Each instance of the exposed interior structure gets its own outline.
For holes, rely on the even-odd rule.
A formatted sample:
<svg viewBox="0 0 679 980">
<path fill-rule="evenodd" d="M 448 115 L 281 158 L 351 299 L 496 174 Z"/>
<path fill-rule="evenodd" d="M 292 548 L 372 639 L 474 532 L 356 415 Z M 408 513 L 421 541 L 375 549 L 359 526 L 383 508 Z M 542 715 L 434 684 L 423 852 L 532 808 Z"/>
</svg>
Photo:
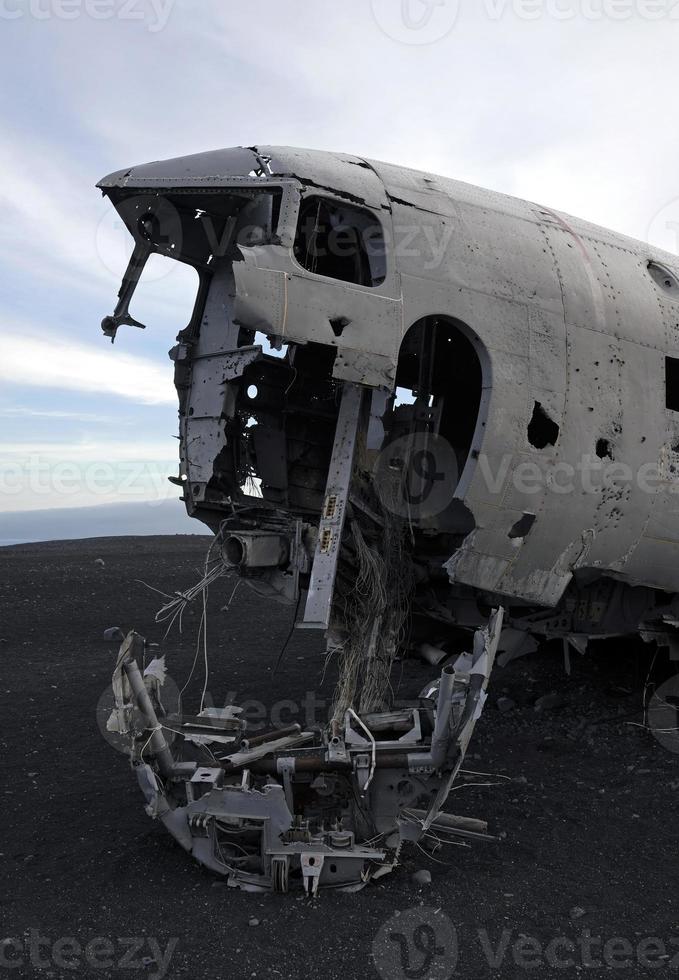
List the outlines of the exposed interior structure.
<svg viewBox="0 0 679 980">
<path fill-rule="evenodd" d="M 414 422 L 408 405 L 395 410 L 395 417 L 388 431 L 391 438 L 395 436 L 400 424 L 407 435 L 415 431 L 432 432 L 444 439 L 452 448 L 455 455 L 459 474 L 463 473 L 469 457 L 475 432 L 479 423 L 483 383 L 482 366 L 477 352 L 460 325 L 446 316 L 430 316 L 412 325 L 406 333 L 400 348 L 396 379 L 397 388 L 410 390 L 415 397 Z"/>
</svg>

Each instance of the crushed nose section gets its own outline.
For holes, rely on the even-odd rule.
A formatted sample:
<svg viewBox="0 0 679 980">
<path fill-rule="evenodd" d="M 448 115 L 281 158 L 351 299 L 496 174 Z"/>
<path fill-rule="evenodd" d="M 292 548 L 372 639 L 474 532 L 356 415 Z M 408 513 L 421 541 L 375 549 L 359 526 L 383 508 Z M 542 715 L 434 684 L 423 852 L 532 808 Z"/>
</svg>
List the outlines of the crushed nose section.
<svg viewBox="0 0 679 980">
<path fill-rule="evenodd" d="M 296 889 L 312 895 L 325 888 L 354 891 L 397 867 L 403 845 L 431 836 L 462 842 L 488 839 L 485 823 L 442 813 L 483 707 L 502 627 L 503 610 L 494 613 L 485 629 L 477 631 L 472 650 L 444 669 L 438 681 L 428 686 L 414 705 L 387 712 L 358 713 L 351 708 L 323 731 L 303 731 L 298 725 L 251 736 L 238 708 L 205 709 L 196 716 L 165 717 L 161 699 L 166 667 L 155 658 L 142 673 L 145 639 L 131 631 L 121 644 L 113 679 L 115 703 L 108 727 L 129 739 L 131 761 L 150 817 L 159 820 L 177 842 L 201 864 L 243 890 L 285 892 Z"/>
</svg>

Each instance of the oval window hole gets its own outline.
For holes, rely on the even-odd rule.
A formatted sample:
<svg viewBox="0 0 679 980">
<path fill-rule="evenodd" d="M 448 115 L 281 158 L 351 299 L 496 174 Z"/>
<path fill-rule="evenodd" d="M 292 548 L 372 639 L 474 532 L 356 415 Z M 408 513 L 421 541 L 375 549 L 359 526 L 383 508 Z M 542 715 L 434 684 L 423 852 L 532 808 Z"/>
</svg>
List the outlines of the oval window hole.
<svg viewBox="0 0 679 980">
<path fill-rule="evenodd" d="M 648 266 L 648 270 L 651 276 L 658 286 L 666 292 L 679 297 L 679 280 L 675 274 L 667 267 L 655 262 L 649 262 Z"/>
</svg>

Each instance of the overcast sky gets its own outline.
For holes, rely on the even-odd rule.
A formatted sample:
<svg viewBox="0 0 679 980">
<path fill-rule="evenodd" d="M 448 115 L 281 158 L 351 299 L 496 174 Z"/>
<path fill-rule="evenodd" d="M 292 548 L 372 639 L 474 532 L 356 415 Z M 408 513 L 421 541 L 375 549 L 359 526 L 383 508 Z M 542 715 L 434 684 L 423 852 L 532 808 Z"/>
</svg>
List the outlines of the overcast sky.
<svg viewBox="0 0 679 980">
<path fill-rule="evenodd" d="M 122 328 L 114 347 L 102 337 L 98 323 L 112 310 L 129 246 L 115 216 L 94 185 L 105 173 L 136 163 L 237 144 L 283 144 L 346 151 L 451 176 L 549 205 L 677 251 L 679 220 L 679 147 L 674 96 L 679 88 L 679 0 L 353 0 L 0 0 L 0 168 L 2 289 L 0 296 L 0 511 L 46 509 L 177 495 L 165 477 L 177 471 L 176 400 L 167 352 L 187 317 L 194 283 L 192 270 L 179 267 L 168 275 L 160 260 L 135 310 L 150 329 Z"/>
</svg>

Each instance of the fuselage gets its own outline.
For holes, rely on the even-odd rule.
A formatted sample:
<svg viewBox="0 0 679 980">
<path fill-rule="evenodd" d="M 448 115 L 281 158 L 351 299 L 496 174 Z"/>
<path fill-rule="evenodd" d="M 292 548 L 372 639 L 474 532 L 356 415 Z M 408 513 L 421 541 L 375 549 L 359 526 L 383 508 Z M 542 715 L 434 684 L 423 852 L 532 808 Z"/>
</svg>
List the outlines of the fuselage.
<svg viewBox="0 0 679 980">
<path fill-rule="evenodd" d="M 250 450 L 265 505 L 315 521 L 323 504 L 329 457 L 320 440 L 333 441 L 333 386 L 353 385 L 368 392 L 368 415 L 378 427 L 367 448 L 375 453 L 404 426 L 404 410 L 388 400 L 397 387 L 421 395 L 427 343 L 439 345 L 428 366 L 428 396 L 437 431 L 455 450 L 456 475 L 441 530 L 453 546 L 443 563 L 450 585 L 538 608 L 555 608 L 572 582 L 605 579 L 670 594 L 679 593 L 679 519 L 675 502 L 679 477 L 679 259 L 650 246 L 544 207 L 438 176 L 341 154 L 262 146 L 222 150 L 144 165 L 110 175 L 99 184 L 123 216 L 140 252 L 150 248 L 196 266 L 201 282 L 193 318 L 174 349 L 182 442 L 181 474 L 188 511 L 217 529 L 242 485 L 242 448 L 245 389 L 260 388 L 249 405 L 258 423 Z M 265 354 L 255 340 L 260 333 L 288 352 L 284 359 Z M 428 539 L 436 536 L 438 516 L 425 512 L 420 521 Z M 317 380 L 303 419 L 304 395 Z"/>
</svg>

